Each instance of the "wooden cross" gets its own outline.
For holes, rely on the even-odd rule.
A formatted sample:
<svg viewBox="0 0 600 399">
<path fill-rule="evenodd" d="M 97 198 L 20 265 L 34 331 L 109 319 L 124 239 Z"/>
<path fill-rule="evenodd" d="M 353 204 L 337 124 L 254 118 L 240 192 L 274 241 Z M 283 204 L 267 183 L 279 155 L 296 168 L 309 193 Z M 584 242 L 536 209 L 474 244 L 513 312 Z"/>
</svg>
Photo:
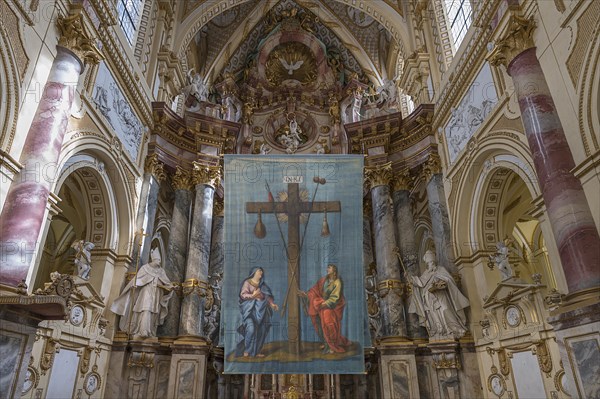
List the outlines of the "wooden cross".
<svg viewBox="0 0 600 399">
<path fill-rule="evenodd" d="M 299 289 L 298 285 L 300 268 L 300 216 L 304 213 L 317 213 L 332 212 L 337 213 L 341 212 L 341 206 L 340 201 L 316 202 L 301 201 L 298 183 L 288 183 L 288 197 L 287 202 L 246 202 L 246 213 L 278 214 L 283 213 L 288 215 L 288 245 L 287 249 L 288 259 L 288 291 L 287 295 L 288 319 L 288 341 L 290 344 L 290 349 L 296 354 L 300 354 L 300 312 L 298 294 Z"/>
</svg>

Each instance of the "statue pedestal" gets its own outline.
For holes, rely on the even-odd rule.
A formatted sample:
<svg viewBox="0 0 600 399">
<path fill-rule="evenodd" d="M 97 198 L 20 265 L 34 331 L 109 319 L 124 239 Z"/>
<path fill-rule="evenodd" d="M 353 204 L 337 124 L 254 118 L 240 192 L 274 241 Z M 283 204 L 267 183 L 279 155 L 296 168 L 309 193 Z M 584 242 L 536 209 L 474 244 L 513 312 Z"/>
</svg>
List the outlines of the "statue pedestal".
<svg viewBox="0 0 600 399">
<path fill-rule="evenodd" d="M 175 340 L 171 346 L 172 350 L 171 363 L 169 375 L 168 397 L 173 398 L 196 398 L 204 396 L 206 381 L 206 372 L 210 346 L 204 338 L 191 336 L 182 336 Z"/>
<path fill-rule="evenodd" d="M 415 357 L 416 345 L 411 341 L 401 337 L 387 337 L 381 339 L 379 349 L 380 350 L 379 365 L 382 391 L 382 397 L 389 398 L 416 398 L 420 397 L 419 388 L 419 377 L 417 373 L 417 366 Z"/>
</svg>

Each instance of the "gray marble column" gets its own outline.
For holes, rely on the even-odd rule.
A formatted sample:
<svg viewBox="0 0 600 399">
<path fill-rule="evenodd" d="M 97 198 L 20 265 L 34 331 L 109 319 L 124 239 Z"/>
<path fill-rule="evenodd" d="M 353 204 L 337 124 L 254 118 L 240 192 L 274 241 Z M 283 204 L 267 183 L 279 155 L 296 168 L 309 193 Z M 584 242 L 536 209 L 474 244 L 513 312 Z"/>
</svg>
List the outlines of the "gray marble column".
<svg viewBox="0 0 600 399">
<path fill-rule="evenodd" d="M 392 177 L 391 162 L 385 165 L 374 167 L 368 167 L 365 171 L 367 184 L 371 187 L 375 252 L 378 281 L 378 290 L 382 321 L 382 333 L 384 337 L 406 337 L 407 333 L 402 295 L 404 286 L 401 282 L 400 264 L 395 253 L 396 244 L 393 208 L 389 185 Z"/>
<path fill-rule="evenodd" d="M 419 275 L 418 253 L 415 236 L 414 218 L 411 205 L 410 195 L 411 179 L 407 169 L 394 177 L 393 185 L 394 218 L 397 236 L 397 242 L 404 268 L 410 273 L 414 275 Z M 427 333 L 425 329 L 419 326 L 418 316 L 413 313 L 409 314 L 407 304 L 405 304 L 405 310 L 407 314 L 407 326 L 409 338 L 427 338 Z"/>
<path fill-rule="evenodd" d="M 423 168 L 423 173 L 427 182 L 426 190 L 427 192 L 428 206 L 431 219 L 432 230 L 438 264 L 446 268 L 452 274 L 456 274 L 457 270 L 455 265 L 454 260 L 451 232 L 442 176 L 439 155 L 432 153 Z"/>
<path fill-rule="evenodd" d="M 172 179 L 172 184 L 175 196 L 172 217 L 171 227 L 166 259 L 165 260 L 165 271 L 170 280 L 174 282 L 180 283 L 184 280 L 187 255 L 190 218 L 191 212 L 192 188 L 191 173 L 178 166 L 176 172 Z M 181 296 L 173 296 L 169 302 L 168 313 L 163 325 L 158 328 L 158 336 L 174 336 L 178 335 L 179 318 L 181 307 Z"/>
<path fill-rule="evenodd" d="M 186 280 L 182 284 L 184 297 L 182 303 L 179 330 L 179 335 L 203 336 L 203 327 L 205 296 L 208 286 L 208 270 L 210 255 L 211 236 L 212 230 L 213 201 L 215 189 L 220 182 L 221 172 L 219 167 L 208 166 L 195 162 L 194 166 L 193 179 L 196 191 L 189 244 L 185 276 Z"/>
<path fill-rule="evenodd" d="M 221 299 L 224 262 L 224 228 L 223 201 L 217 198 L 214 202 L 212 232 L 212 237 L 208 275 L 208 282 L 211 290 L 212 296 L 210 300 L 212 304 L 211 308 L 206 307 L 207 309 L 204 322 L 204 336 L 211 341 L 213 345 L 220 346 L 220 333 Z"/>
<path fill-rule="evenodd" d="M 164 179 L 166 175 L 163 169 L 163 165 L 158 159 L 158 154 L 155 153 L 147 156 L 145 163 L 145 170 L 140 197 L 140 201 L 136 217 L 136 231 L 138 235 L 135 236 L 132 252 L 132 258 L 133 262 L 130 267 L 130 271 L 134 271 L 136 267 L 136 262 L 140 266 L 148 262 L 151 242 L 154 231 L 154 225 L 157 209 L 160 184 Z M 141 231 L 146 235 L 139 237 Z M 141 252 L 140 249 L 140 238 L 141 240 Z"/>
<path fill-rule="evenodd" d="M 367 311 L 369 319 L 369 328 L 371 339 L 373 343 L 382 335 L 382 325 L 379 298 L 377 291 L 377 274 L 376 265 L 374 258 L 372 242 L 373 240 L 371 226 L 371 218 L 373 213 L 371 199 L 364 199 L 363 206 L 363 261 L 365 277 L 365 287 L 367 303 Z"/>
</svg>

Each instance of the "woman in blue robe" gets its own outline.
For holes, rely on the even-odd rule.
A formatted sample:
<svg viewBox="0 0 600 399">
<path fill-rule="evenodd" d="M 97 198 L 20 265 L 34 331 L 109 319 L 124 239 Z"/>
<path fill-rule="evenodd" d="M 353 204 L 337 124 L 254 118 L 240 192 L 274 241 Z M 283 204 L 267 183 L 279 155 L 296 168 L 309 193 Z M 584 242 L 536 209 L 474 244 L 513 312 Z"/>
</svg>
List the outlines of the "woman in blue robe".
<svg viewBox="0 0 600 399">
<path fill-rule="evenodd" d="M 270 321 L 272 316 L 273 310 L 277 311 L 279 309 L 278 305 L 274 303 L 274 297 L 270 288 L 263 280 L 264 270 L 260 267 L 256 267 L 251 270 L 249 275 L 242 284 L 239 296 L 239 304 L 242 317 L 242 323 L 238 329 L 242 339 L 238 344 L 236 350 L 236 355 L 246 357 L 256 357 L 261 358 L 266 356 L 261 351 L 267 337 L 271 325 Z"/>
</svg>

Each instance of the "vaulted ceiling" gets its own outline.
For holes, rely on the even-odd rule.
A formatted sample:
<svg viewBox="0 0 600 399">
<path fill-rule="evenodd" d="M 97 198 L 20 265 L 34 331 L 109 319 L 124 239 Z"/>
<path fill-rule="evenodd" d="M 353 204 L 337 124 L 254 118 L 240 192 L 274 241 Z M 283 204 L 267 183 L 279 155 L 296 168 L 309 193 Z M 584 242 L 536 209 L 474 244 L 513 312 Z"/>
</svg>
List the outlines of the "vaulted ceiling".
<svg viewBox="0 0 600 399">
<path fill-rule="evenodd" d="M 217 2 L 194 0 L 185 2 L 182 8 L 175 42 L 176 50 L 188 68 L 200 73 L 209 84 L 226 74 L 240 75 L 255 55 L 262 42 L 268 37 L 276 22 L 292 14 L 326 47 L 327 52 L 337 51 L 345 69 L 358 75 L 364 81 L 379 86 L 384 79 L 392 79 L 401 75 L 404 57 L 410 52 L 410 41 L 407 34 L 408 30 L 401 7 L 405 2 L 386 0 L 373 1 L 347 0 L 252 0 L 248 1 L 232 0 Z"/>
</svg>

